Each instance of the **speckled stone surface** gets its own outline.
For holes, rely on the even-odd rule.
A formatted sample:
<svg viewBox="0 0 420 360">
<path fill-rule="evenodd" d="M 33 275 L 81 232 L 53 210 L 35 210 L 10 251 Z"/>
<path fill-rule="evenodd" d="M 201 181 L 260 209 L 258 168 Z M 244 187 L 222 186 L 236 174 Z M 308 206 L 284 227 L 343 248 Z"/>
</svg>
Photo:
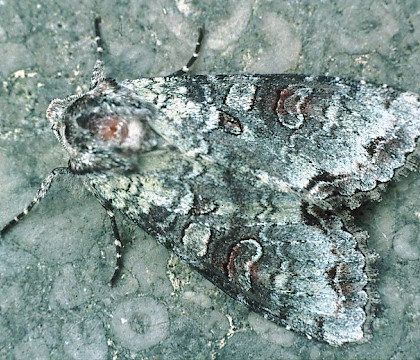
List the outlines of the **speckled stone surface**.
<svg viewBox="0 0 420 360">
<path fill-rule="evenodd" d="M 381 203 L 373 203 L 357 212 L 358 225 L 370 232 L 369 247 L 379 254 L 377 288 L 381 297 L 381 305 L 373 323 L 373 339 L 366 344 L 335 348 L 296 335 L 267 321 L 229 298 L 141 231 L 122 218 L 117 218 L 126 243 L 123 277 L 116 287 L 111 289 L 107 285 L 112 273 L 114 250 L 109 220 L 96 199 L 85 191 L 77 178 L 64 178 L 55 184 L 44 201 L 0 242 L 0 357 L 21 359 L 36 358 L 100 359 L 117 358 L 221 359 L 296 358 L 323 359 L 369 358 L 394 359 L 418 357 L 417 345 L 420 341 L 420 292 L 419 287 L 420 255 L 419 228 L 420 208 L 418 172 L 412 174 L 389 187 Z M 333 2 L 305 1 L 207 1 L 193 2 L 164 0 L 155 3 L 143 1 L 61 2 L 0 1 L 0 73 L 2 84 L 0 97 L 0 224 L 5 224 L 31 200 L 43 178 L 55 167 L 67 165 L 67 156 L 52 134 L 44 113 L 51 100 L 87 90 L 94 61 L 93 17 L 101 15 L 108 74 L 118 79 L 169 74 L 184 65 L 193 50 L 198 26 L 205 24 L 207 30 L 203 53 L 194 70 L 202 74 L 253 72 L 279 73 L 283 72 L 348 77 L 381 83 L 420 93 L 419 75 L 420 4 L 416 1 L 377 2 L 373 1 Z"/>
</svg>

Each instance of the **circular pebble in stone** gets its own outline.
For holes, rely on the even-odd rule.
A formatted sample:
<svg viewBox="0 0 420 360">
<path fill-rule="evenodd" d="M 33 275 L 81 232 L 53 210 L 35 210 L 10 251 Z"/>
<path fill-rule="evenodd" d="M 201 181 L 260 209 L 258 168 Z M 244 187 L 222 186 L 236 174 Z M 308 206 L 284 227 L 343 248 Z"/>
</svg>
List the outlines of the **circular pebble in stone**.
<svg viewBox="0 0 420 360">
<path fill-rule="evenodd" d="M 294 333 L 269 321 L 258 315 L 254 313 L 250 313 L 248 317 L 250 324 L 255 332 L 265 339 L 273 343 L 280 345 L 284 347 L 289 347 L 293 345 L 296 341 L 296 337 Z"/>
<path fill-rule="evenodd" d="M 141 297 L 137 298 L 131 298 L 119 303 L 113 314 L 111 325 L 113 332 L 120 343 L 131 350 L 136 351 L 144 350 L 157 344 L 167 337 L 169 328 L 169 319 L 166 307 L 150 297 Z"/>
</svg>

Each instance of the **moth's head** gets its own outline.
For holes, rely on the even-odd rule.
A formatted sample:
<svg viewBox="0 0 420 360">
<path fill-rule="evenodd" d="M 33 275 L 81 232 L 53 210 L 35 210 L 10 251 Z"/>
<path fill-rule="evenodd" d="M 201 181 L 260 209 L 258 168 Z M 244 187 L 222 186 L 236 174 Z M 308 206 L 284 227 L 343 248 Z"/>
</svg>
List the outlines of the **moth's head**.
<svg viewBox="0 0 420 360">
<path fill-rule="evenodd" d="M 119 85 L 114 81 L 108 79 L 103 81 L 94 89 L 80 96 L 72 96 L 63 100 L 57 99 L 52 102 L 47 110 L 47 116 L 51 122 L 53 131 L 61 143 L 70 154 L 70 168 L 77 173 L 100 172 L 111 170 L 126 172 L 135 170 L 138 163 L 138 156 L 142 153 L 152 150 L 159 145 L 159 137 L 150 127 L 148 123 L 153 115 L 153 106 L 142 101 L 126 88 Z"/>
</svg>

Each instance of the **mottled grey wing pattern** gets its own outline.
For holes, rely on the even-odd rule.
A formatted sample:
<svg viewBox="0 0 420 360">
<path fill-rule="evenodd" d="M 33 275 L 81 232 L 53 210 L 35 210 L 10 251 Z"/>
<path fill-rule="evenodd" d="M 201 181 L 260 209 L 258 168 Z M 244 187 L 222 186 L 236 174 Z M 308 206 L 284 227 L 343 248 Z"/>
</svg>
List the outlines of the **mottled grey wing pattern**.
<svg viewBox="0 0 420 360">
<path fill-rule="evenodd" d="M 297 194 L 279 192 L 269 185 L 252 178 L 252 174 L 239 173 L 199 159 L 192 160 L 175 152 L 161 152 L 144 158 L 140 174 L 127 177 L 102 177 L 88 174 L 89 185 L 101 199 L 106 199 L 125 214 L 226 292 L 277 323 L 335 345 L 363 340 L 364 334 L 367 277 L 363 270 L 366 264 L 355 237 L 347 231 L 339 218 L 320 210 L 316 226 L 312 223 L 316 215 L 306 216 L 306 206 Z M 124 202 L 117 201 L 125 196 Z"/>
<path fill-rule="evenodd" d="M 267 176 L 270 181 L 284 183 L 299 192 L 307 191 L 310 199 L 317 201 L 338 195 L 347 197 L 348 204 L 352 207 L 360 206 L 356 193 L 369 191 L 392 178 L 395 170 L 406 164 L 406 155 L 414 151 L 416 139 L 420 132 L 420 104 L 418 95 L 400 92 L 388 87 L 326 77 L 308 77 L 301 75 L 222 75 L 218 76 L 195 76 L 176 81 L 169 79 L 163 84 L 157 106 L 165 105 L 160 109 L 166 116 L 154 117 L 152 125 L 184 152 L 201 152 L 217 158 L 226 165 L 237 170 L 242 168 L 244 163 L 258 174 Z M 185 98 L 180 105 L 179 96 L 181 91 Z M 141 87 L 133 87 L 133 91 L 142 92 Z"/>
<path fill-rule="evenodd" d="M 119 210 L 194 267 L 223 290 L 273 321 L 302 333 L 335 345 L 366 340 L 369 334 L 368 328 L 372 295 L 368 286 L 370 256 L 364 249 L 366 235 L 352 230 L 352 218 L 343 212 L 342 205 L 355 209 L 364 200 L 373 196 L 380 183 L 390 181 L 396 170 L 407 166 L 407 156 L 415 151 L 419 130 L 419 99 L 417 95 L 382 87 L 330 78 L 314 78 L 297 75 L 224 75 L 148 78 L 118 83 L 105 79 L 83 96 L 54 101 L 47 112 L 56 135 L 70 154 L 70 170 L 84 177 L 87 187 L 94 192 L 105 207 Z"/>
</svg>

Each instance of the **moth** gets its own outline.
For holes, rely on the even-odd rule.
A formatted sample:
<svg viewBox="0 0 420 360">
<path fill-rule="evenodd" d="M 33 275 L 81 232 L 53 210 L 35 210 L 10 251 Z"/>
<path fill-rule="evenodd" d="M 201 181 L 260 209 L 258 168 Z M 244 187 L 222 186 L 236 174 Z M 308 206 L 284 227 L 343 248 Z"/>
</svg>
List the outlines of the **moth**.
<svg viewBox="0 0 420 360">
<path fill-rule="evenodd" d="M 280 74 L 191 75 L 190 69 L 199 54 L 203 33 L 201 29 L 194 54 L 184 68 L 169 76 L 117 81 L 104 76 L 99 18 L 95 22 L 98 55 L 88 92 L 52 101 L 46 112 L 54 134 L 70 156 L 68 166 L 54 169 L 43 182 L 33 202 L 1 230 L 2 237 L 43 198 L 56 177 L 68 174 L 75 176 L 96 196 L 109 215 L 113 226 L 117 254 L 121 254 L 121 245 L 114 213 L 119 211 L 194 268 L 226 293 L 272 321 L 289 329 L 335 346 L 366 341 L 370 336 L 369 326 L 377 296 L 371 288 L 372 264 L 376 255 L 366 248 L 367 234 L 354 226 L 351 212 L 368 200 L 377 198 L 387 182 L 415 167 L 418 137 L 420 133 L 420 100 L 418 95 L 368 83 L 330 77 Z M 114 281 L 122 264 L 119 255 Z"/>
</svg>

